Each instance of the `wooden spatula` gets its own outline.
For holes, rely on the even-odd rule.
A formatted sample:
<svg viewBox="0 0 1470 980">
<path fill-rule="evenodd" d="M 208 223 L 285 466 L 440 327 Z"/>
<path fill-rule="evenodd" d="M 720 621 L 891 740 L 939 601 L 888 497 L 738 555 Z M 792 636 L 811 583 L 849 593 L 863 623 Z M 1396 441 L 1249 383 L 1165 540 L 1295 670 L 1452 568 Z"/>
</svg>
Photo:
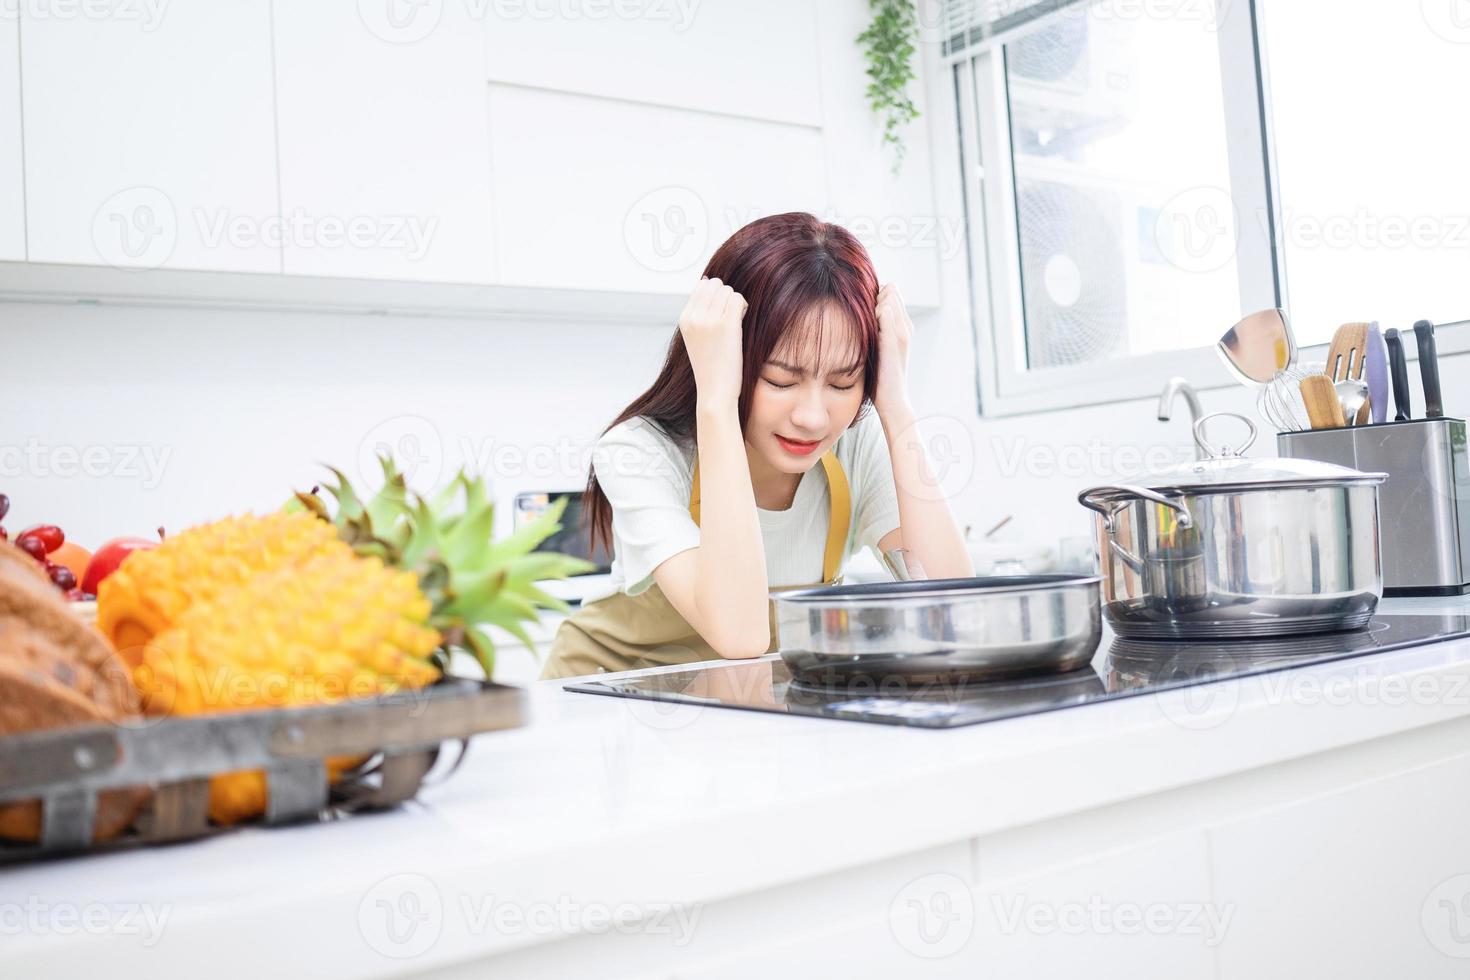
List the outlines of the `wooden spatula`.
<svg viewBox="0 0 1470 980">
<path fill-rule="evenodd" d="M 1300 382 L 1300 390 L 1312 429 L 1321 429 L 1342 427 L 1344 423 L 1342 405 L 1334 386 L 1333 380 L 1325 375 L 1309 375 Z"/>
<path fill-rule="evenodd" d="M 1335 333 L 1328 351 L 1325 372 L 1332 382 L 1363 379 L 1366 362 L 1367 340 L 1369 324 L 1365 322 L 1344 323 Z M 1365 404 L 1354 419 L 1352 424 L 1361 424 L 1368 421 L 1371 405 Z"/>
</svg>

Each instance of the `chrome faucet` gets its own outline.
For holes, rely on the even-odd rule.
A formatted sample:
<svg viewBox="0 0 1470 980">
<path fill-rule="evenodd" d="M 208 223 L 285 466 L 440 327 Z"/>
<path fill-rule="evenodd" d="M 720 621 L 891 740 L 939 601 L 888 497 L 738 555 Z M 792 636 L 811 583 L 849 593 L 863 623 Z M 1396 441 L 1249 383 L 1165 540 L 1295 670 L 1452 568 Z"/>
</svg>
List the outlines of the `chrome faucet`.
<svg viewBox="0 0 1470 980">
<path fill-rule="evenodd" d="M 1157 410 L 1157 418 L 1161 421 L 1171 421 L 1174 400 L 1180 395 L 1184 397 L 1190 415 L 1191 439 L 1193 439 L 1193 427 L 1202 415 L 1202 408 L 1196 391 L 1184 377 L 1173 377 L 1168 381 L 1160 395 Z M 1196 459 L 1204 458 L 1204 452 L 1196 441 L 1195 455 Z"/>
</svg>

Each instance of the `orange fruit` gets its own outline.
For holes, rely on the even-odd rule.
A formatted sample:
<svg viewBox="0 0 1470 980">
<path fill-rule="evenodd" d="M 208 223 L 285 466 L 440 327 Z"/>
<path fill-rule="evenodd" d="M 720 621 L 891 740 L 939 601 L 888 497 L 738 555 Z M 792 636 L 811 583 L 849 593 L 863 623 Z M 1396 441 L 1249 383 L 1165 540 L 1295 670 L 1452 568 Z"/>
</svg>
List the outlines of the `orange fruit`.
<svg viewBox="0 0 1470 980">
<path fill-rule="evenodd" d="M 70 541 L 66 541 L 57 549 L 47 554 L 47 559 L 53 563 L 65 566 L 72 571 L 80 584 L 92 555 L 88 550 Z"/>
</svg>

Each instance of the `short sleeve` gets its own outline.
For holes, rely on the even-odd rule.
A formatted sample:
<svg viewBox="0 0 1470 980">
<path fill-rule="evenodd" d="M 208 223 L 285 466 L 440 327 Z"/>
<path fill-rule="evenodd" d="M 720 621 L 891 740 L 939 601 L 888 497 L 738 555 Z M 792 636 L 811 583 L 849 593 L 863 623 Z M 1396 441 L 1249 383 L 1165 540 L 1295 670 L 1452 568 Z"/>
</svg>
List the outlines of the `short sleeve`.
<svg viewBox="0 0 1470 980">
<path fill-rule="evenodd" d="M 849 479 L 854 491 L 854 552 L 866 547 L 876 548 L 882 537 L 900 527 L 900 517 L 890 456 L 885 436 L 875 412 L 870 411 L 851 432 L 854 442 Z"/>
<path fill-rule="evenodd" d="M 650 586 L 654 570 L 672 556 L 699 546 L 700 532 L 688 509 L 692 477 L 692 459 L 678 444 L 655 426 L 640 418 L 613 426 L 594 446 L 592 461 L 599 485 L 611 504 L 614 559 L 619 564 L 625 593 L 636 596 Z"/>
</svg>

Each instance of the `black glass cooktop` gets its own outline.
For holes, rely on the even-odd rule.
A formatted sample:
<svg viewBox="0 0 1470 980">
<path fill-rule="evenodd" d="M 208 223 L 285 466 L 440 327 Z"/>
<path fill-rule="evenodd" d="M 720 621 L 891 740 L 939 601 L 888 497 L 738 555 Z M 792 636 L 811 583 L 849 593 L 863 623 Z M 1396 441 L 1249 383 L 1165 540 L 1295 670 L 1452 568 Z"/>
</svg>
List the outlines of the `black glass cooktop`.
<svg viewBox="0 0 1470 980">
<path fill-rule="evenodd" d="M 566 691 L 841 719 L 936 728 L 956 727 L 1235 678 L 1267 674 L 1305 665 L 1368 655 L 1470 635 L 1470 615 L 1382 615 L 1359 631 L 1257 640 L 1179 642 L 1130 640 L 1116 637 L 1105 627 L 1098 652 L 1088 666 L 1065 674 L 967 684 L 932 680 L 908 681 L 895 677 L 855 680 L 841 689 L 797 684 L 779 657 L 727 662 L 631 677 L 618 676 L 566 685 Z"/>
</svg>

